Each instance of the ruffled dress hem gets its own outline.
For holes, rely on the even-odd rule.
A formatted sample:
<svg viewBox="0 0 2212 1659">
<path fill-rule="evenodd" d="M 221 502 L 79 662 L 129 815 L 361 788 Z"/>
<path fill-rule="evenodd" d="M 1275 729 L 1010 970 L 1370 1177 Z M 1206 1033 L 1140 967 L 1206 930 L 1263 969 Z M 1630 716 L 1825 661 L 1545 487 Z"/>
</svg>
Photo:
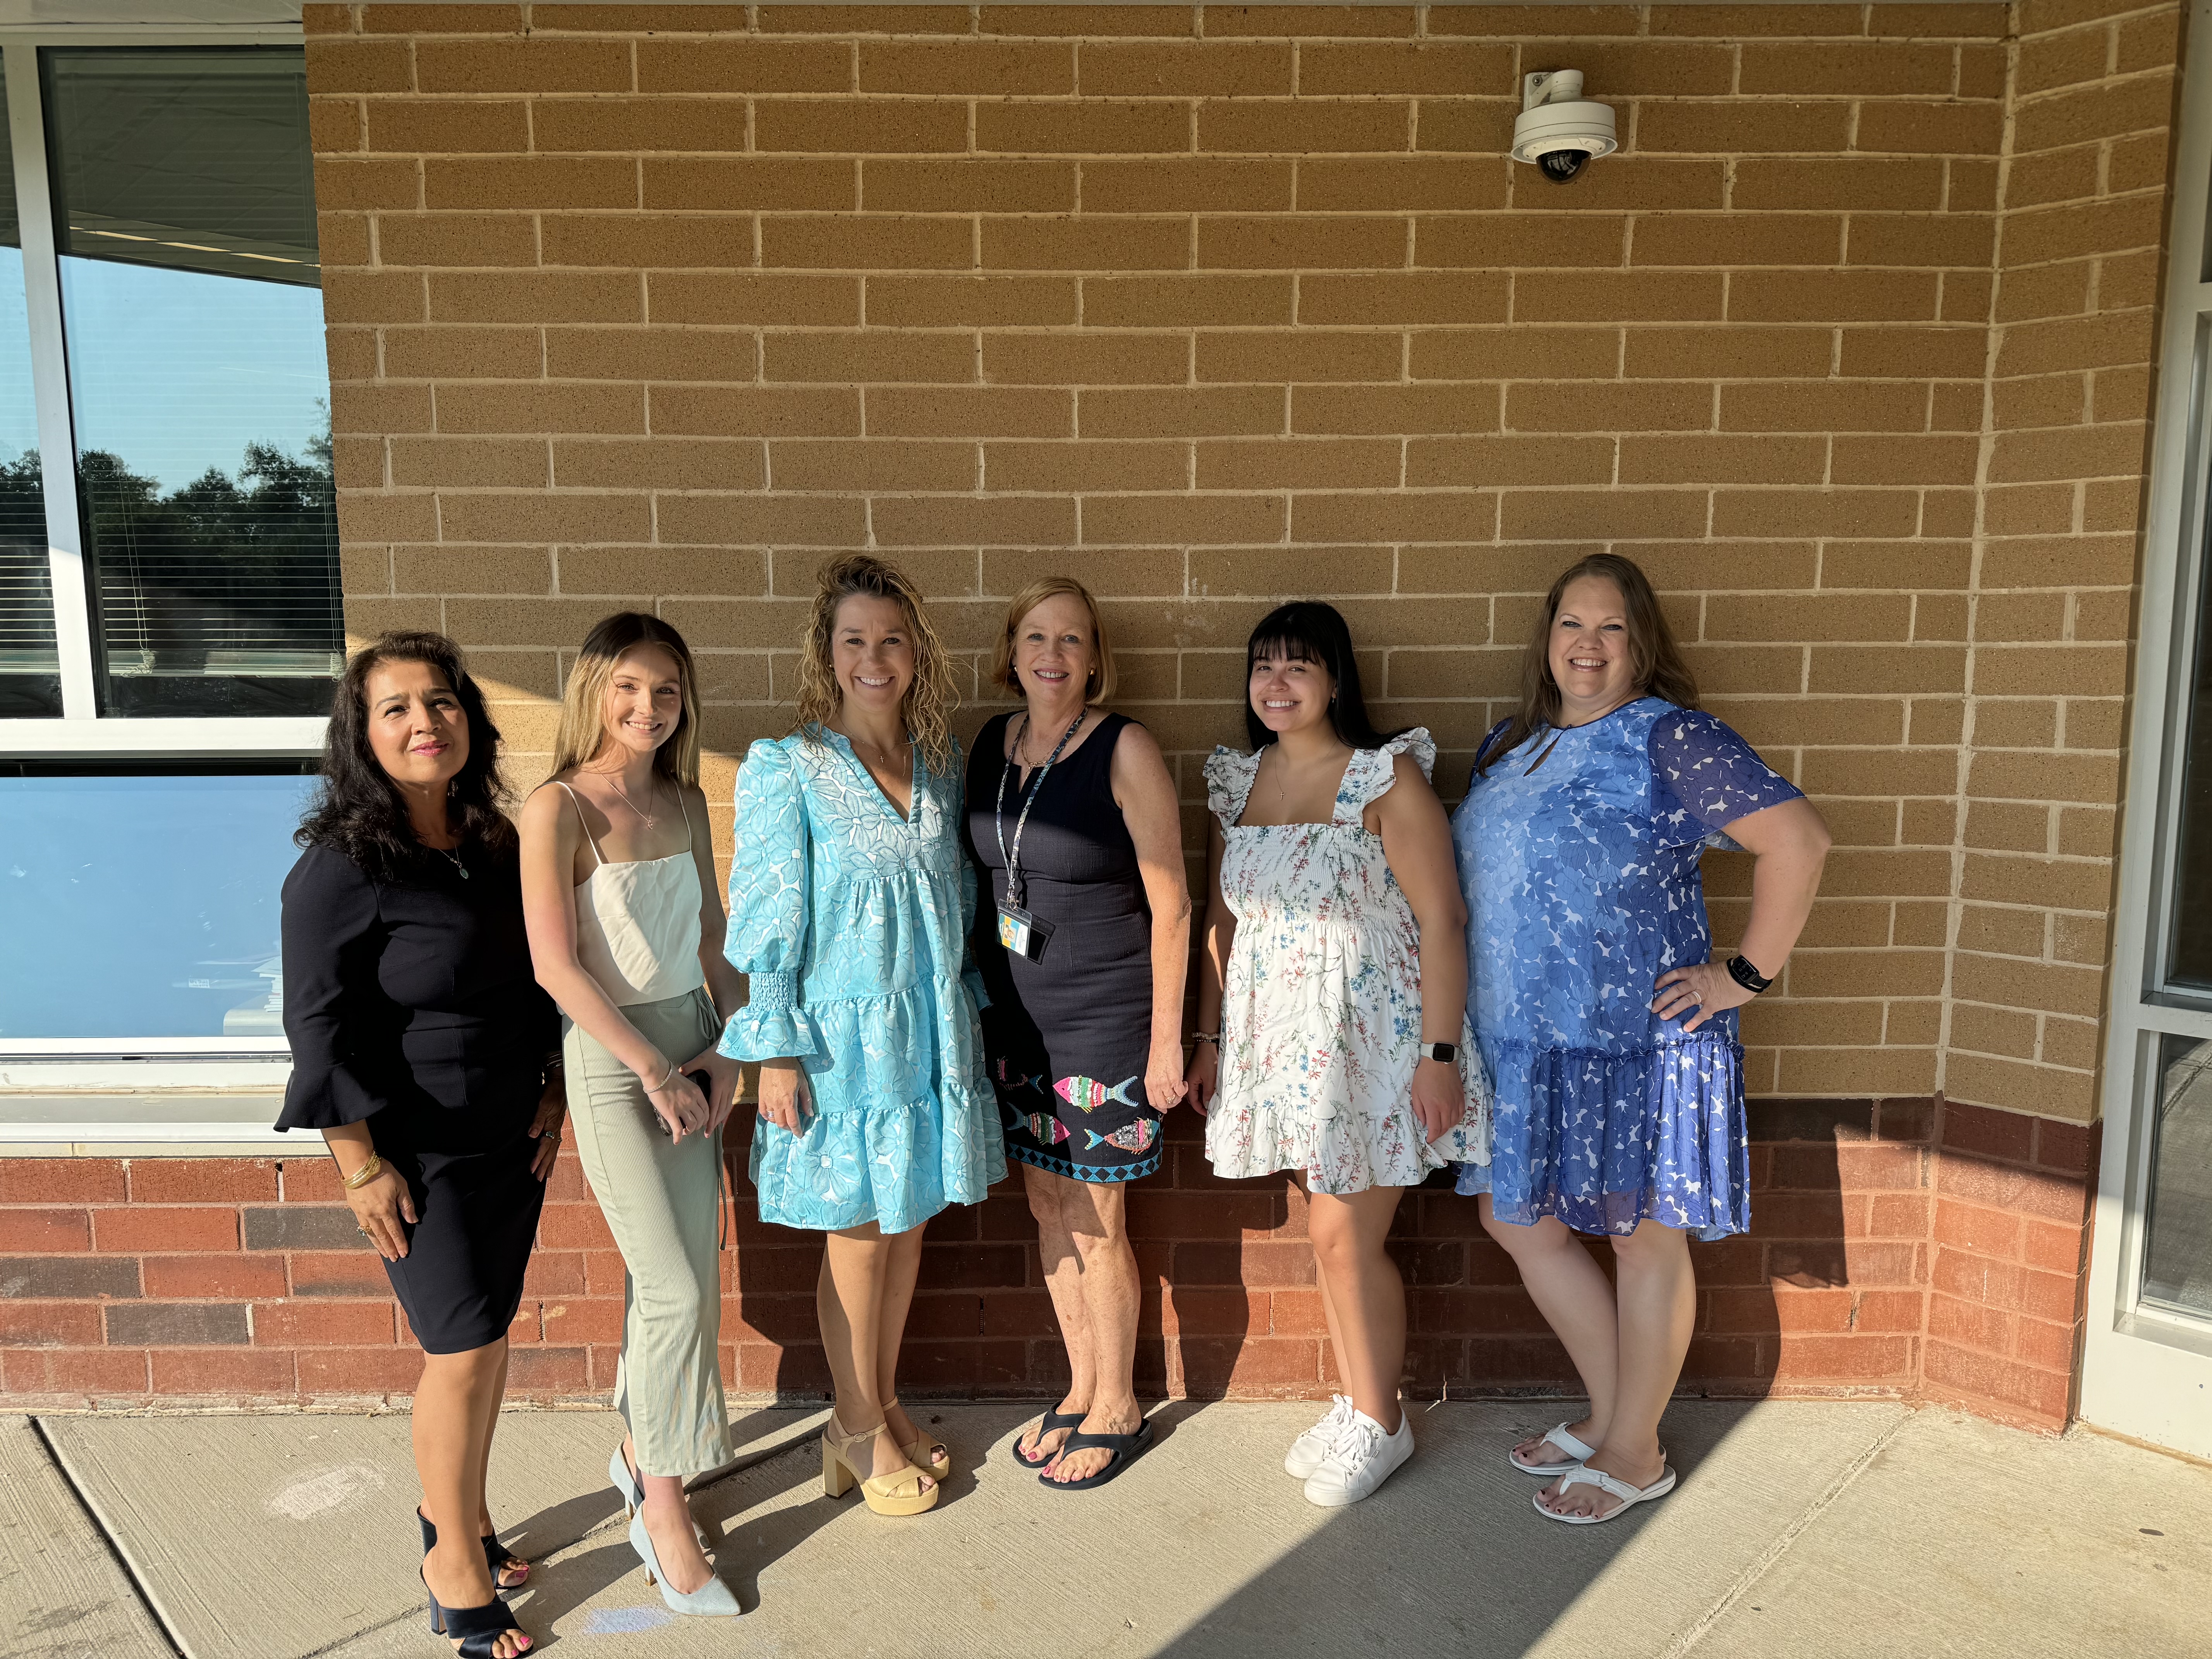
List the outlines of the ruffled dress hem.
<svg viewBox="0 0 2212 1659">
<path fill-rule="evenodd" d="M 1455 1183 L 1462 1195 L 1490 1192 L 1497 1218 L 1517 1225 L 1553 1215 L 1578 1233 L 1622 1237 L 1649 1218 L 1710 1242 L 1749 1230 L 1749 1181 L 1741 1042 L 1732 1034 L 1706 1031 L 1642 1048 L 1614 1050 L 1558 1046 L 1483 1036 L 1478 1042 L 1491 1077 L 1497 1136 L 1525 1143 L 1529 1154 L 1501 1189 L 1499 1165 L 1462 1164 Z"/>
</svg>

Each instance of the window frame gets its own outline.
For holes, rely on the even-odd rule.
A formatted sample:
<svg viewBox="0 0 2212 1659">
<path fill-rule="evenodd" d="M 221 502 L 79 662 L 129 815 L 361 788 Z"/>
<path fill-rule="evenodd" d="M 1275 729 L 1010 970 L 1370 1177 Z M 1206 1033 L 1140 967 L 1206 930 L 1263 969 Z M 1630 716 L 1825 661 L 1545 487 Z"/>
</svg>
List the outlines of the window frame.
<svg viewBox="0 0 2212 1659">
<path fill-rule="evenodd" d="M 185 21 L 159 24 L 0 25 L 0 75 L 5 75 L 10 147 L 19 206 L 38 436 L 41 455 L 64 457 L 67 465 L 42 467 L 64 709 L 60 718 L 0 718 L 0 757 L 30 760 L 193 760 L 310 758 L 320 753 L 327 721 L 320 717 L 118 717 L 100 713 L 83 532 L 75 494 L 76 452 L 62 325 L 60 280 L 39 54 L 46 46 L 302 46 L 305 31 L 297 21 L 235 24 Z M 291 1064 L 283 1037 L 0 1039 L 0 1153 L 112 1152 L 119 1146 L 163 1152 L 281 1146 L 286 1142 L 267 1127 Z M 177 1091 L 206 1097 L 205 1121 L 186 1110 L 134 1109 L 118 1097 L 175 1097 Z M 74 1097 L 89 1108 L 80 1115 L 66 1104 Z"/>
<path fill-rule="evenodd" d="M 38 52 L 49 46 L 301 46 L 306 38 L 300 24 L 186 25 L 0 26 L 0 72 L 5 76 L 10 144 L 20 219 L 38 434 L 42 457 L 64 457 L 67 465 L 43 465 L 56 640 L 60 665 L 64 711 L 59 718 L 0 718 L 0 757 L 47 758 L 310 757 L 320 751 L 326 720 L 319 717 L 117 717 L 99 711 L 87 559 L 76 495 L 76 445 L 63 332 L 59 270 Z"/>
<path fill-rule="evenodd" d="M 2202 604 L 2212 572 L 2212 0 L 2191 0 L 2186 23 L 2165 283 L 2160 298 L 2157 392 L 2136 616 L 2136 645 L 2107 993 L 2101 1091 L 2103 1140 L 2094 1218 L 2081 1376 L 2080 1416 L 2091 1424 L 2198 1456 L 2212 1456 L 2212 1427 L 2202 1403 L 2212 1380 L 2212 1320 L 2145 1300 L 2143 1285 L 2161 1083 L 2160 1040 L 2167 1035 L 2212 1042 L 2212 996 L 2170 982 L 2171 935 L 2194 677 L 2201 653 L 2212 653 Z"/>
</svg>

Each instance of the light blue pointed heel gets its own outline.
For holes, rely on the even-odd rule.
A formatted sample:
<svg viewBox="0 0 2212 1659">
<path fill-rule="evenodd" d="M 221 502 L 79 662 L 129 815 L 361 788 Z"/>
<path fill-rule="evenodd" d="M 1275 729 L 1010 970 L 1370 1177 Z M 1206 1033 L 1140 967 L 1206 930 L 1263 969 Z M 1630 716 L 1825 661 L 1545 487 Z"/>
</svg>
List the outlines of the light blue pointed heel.
<svg viewBox="0 0 2212 1659">
<path fill-rule="evenodd" d="M 633 1474 L 623 1456 L 622 1445 L 619 1442 L 611 1453 L 609 1467 L 610 1480 L 624 1505 L 626 1517 L 641 1514 L 645 1498 L 641 1480 Z M 704 1528 L 694 1521 L 695 1528 L 702 1553 L 712 1553 L 713 1543 Z"/>
<path fill-rule="evenodd" d="M 704 1616 L 739 1616 L 743 1610 L 729 1587 L 710 1569 L 710 1578 L 699 1589 L 688 1594 L 676 1591 L 665 1579 L 641 1511 L 632 1516 L 629 1534 L 630 1544 L 646 1566 L 648 1583 L 657 1585 L 666 1606 L 675 1613 Z"/>
</svg>

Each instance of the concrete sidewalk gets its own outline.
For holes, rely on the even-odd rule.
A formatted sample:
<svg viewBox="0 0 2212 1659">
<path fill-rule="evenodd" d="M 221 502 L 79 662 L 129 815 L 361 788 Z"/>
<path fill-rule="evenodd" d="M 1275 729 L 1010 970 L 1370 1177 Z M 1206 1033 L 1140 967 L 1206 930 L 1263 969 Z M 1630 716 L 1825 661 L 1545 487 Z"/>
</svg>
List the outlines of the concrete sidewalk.
<svg viewBox="0 0 2212 1659">
<path fill-rule="evenodd" d="M 817 1413 L 758 1409 L 736 1425 L 745 1454 L 694 1498 L 748 1615 L 738 1622 L 672 1620 L 631 1555 L 603 1470 L 618 1425 L 603 1412 L 512 1412 L 501 1422 L 492 1497 L 511 1545 L 539 1564 L 514 1606 L 538 1648 L 633 1656 L 1139 1656 L 1273 1659 L 1312 1654 L 1677 1659 L 1919 1655 L 2164 1659 L 2212 1655 L 2212 1470 L 2086 1434 L 2054 1441 L 1892 1403 L 1678 1404 L 1667 1431 L 1682 1484 L 1671 1498 L 1605 1527 L 1571 1530 L 1533 1513 L 1534 1482 L 1505 1467 L 1504 1446 L 1560 1414 L 1542 1402 L 1445 1404 L 1419 1413 L 1419 1455 L 1375 1498 L 1346 1511 L 1314 1509 L 1279 1468 L 1283 1447 L 1316 1413 L 1308 1403 L 1163 1406 L 1160 1445 L 1117 1482 L 1089 1495 L 1043 1491 L 1006 1453 L 1031 1410 L 1018 1405 L 951 1405 L 923 1414 L 961 1465 L 935 1514 L 899 1522 L 820 1498 Z M 283 1414 L 0 1419 L 0 1654 L 11 1658 L 441 1659 L 422 1618 L 406 1417 Z"/>
</svg>

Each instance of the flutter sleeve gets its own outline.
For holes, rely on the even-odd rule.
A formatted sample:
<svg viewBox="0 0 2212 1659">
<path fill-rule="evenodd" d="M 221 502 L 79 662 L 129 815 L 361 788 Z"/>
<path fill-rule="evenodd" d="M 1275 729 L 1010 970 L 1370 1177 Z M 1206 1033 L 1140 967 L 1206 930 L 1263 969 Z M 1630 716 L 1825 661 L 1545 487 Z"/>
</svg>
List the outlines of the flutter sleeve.
<svg viewBox="0 0 2212 1659">
<path fill-rule="evenodd" d="M 375 1114 L 389 1103 L 372 1066 L 361 1064 L 364 1043 L 373 1043 L 373 1008 L 383 1000 L 376 973 L 383 934 L 374 884 L 356 862 L 330 848 L 311 847 L 295 864 L 281 889 L 281 954 L 283 988 L 283 1021 L 293 1061 L 276 1130 L 321 1130 L 357 1122 Z"/>
<path fill-rule="evenodd" d="M 805 954 L 808 931 L 809 848 L 802 786 L 796 758 L 784 744 L 761 740 L 753 744 L 738 773 L 726 956 L 749 980 L 749 1001 L 727 1021 L 719 1048 L 724 1055 L 749 1061 L 814 1055 L 820 1048 L 812 1024 L 799 1001 L 799 970 Z"/>
<path fill-rule="evenodd" d="M 1648 742 L 1653 775 L 1651 813 L 1663 845 L 1680 846 L 1699 841 L 1726 850 L 1741 850 L 1725 833 L 1725 826 L 1759 811 L 1802 797 L 1802 792 L 1765 764 L 1748 743 L 1718 719 L 1702 710 L 1670 711 L 1654 723 Z"/>
<path fill-rule="evenodd" d="M 1207 789 L 1208 807 L 1225 831 L 1234 827 L 1242 815 L 1255 778 L 1259 762 L 1259 754 L 1246 756 L 1218 744 L 1205 764 L 1203 775 Z"/>
<path fill-rule="evenodd" d="M 1357 750 L 1347 764 L 1337 799 L 1338 817 L 1356 816 L 1391 789 L 1396 780 L 1395 761 L 1401 753 L 1414 760 L 1424 778 L 1432 780 L 1437 748 L 1426 729 L 1416 726 L 1392 738 L 1378 749 Z"/>
</svg>

